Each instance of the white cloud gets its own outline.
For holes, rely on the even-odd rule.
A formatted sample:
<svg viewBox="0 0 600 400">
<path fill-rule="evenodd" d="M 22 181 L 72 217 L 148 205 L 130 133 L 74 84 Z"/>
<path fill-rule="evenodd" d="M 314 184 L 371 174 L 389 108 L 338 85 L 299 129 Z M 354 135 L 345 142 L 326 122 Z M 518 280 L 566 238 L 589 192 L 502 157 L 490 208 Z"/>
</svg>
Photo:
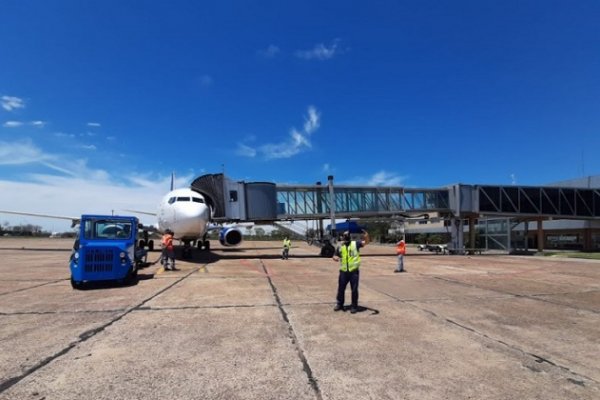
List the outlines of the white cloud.
<svg viewBox="0 0 600 400">
<path fill-rule="evenodd" d="M 257 152 L 256 149 L 253 148 L 245 144 L 239 143 L 237 145 L 236 154 L 242 156 L 251 158 L 256 156 Z"/>
<path fill-rule="evenodd" d="M 43 174 L 30 176 L 31 181 L 18 181 L 0 180 L 0 192 L 4 193 L 0 201 L 0 209 L 15 211 L 41 213 L 45 214 L 77 217 L 84 213 L 103 214 L 133 214 L 124 210 L 131 209 L 150 212 L 155 212 L 160 199 L 168 190 L 169 186 L 161 186 L 156 184 L 152 187 L 139 186 L 131 184 L 118 184 L 111 181 L 109 176 L 96 173 L 87 178 L 81 177 L 56 176 Z M 70 223 L 66 221 L 43 218 L 16 216 L 5 214 L 0 214 L 0 221 L 8 221 L 11 225 L 26 224 L 30 223 L 41 226 L 50 231 L 65 231 L 70 230 Z M 139 215 L 140 220 L 145 224 L 151 225 L 156 223 L 155 219 L 150 216 Z"/>
<path fill-rule="evenodd" d="M 275 45 L 271 44 L 265 49 L 261 50 L 260 49 L 258 53 L 263 56 L 267 58 L 273 58 L 279 54 L 280 52 L 280 48 Z"/>
<path fill-rule="evenodd" d="M 513 173 L 510 174 L 511 181 L 511 185 L 516 185 L 517 183 L 516 175 Z"/>
<path fill-rule="evenodd" d="M 287 139 L 279 143 L 270 143 L 254 147 L 251 147 L 246 144 L 238 143 L 236 154 L 248 157 L 254 157 L 259 153 L 266 159 L 272 159 L 289 158 L 307 149 L 312 147 L 310 136 L 320 127 L 320 114 L 314 106 L 308 106 L 308 116 L 306 116 L 302 131 L 292 128 Z"/>
<path fill-rule="evenodd" d="M 100 123 L 94 122 L 88 122 L 87 125 L 89 127 L 100 127 L 101 125 Z"/>
<path fill-rule="evenodd" d="M 314 48 L 309 50 L 299 50 L 295 52 L 296 57 L 307 60 L 327 60 L 331 59 L 335 56 L 344 53 L 345 51 L 339 47 L 340 39 L 336 39 L 328 46 L 323 43 L 316 44 Z"/>
<path fill-rule="evenodd" d="M 350 181 L 343 182 L 344 184 L 366 186 L 402 186 L 404 181 L 406 180 L 406 176 L 400 176 L 394 173 L 382 170 L 369 177 L 356 177 L 349 180 Z"/>
<path fill-rule="evenodd" d="M 3 125 L 4 127 L 9 128 L 15 128 L 19 127 L 23 125 L 23 122 L 17 121 L 6 121 Z"/>
<path fill-rule="evenodd" d="M 134 175 L 113 177 L 106 170 L 89 168 L 86 159 L 73 160 L 44 152 L 29 141 L 25 141 L 18 143 L 0 142 L 0 165 L 17 164 L 36 164 L 48 167 L 49 171 L 45 173 L 28 174 L 13 180 L 0 178 L 0 209 L 13 211 L 39 213 L 52 215 L 77 217 L 85 213 L 108 214 L 132 214 L 124 210 L 131 209 L 150 212 L 155 212 L 162 196 L 169 191 L 171 176 Z M 15 216 L 8 214 L 0 214 L 0 223 L 6 221 L 12 225 L 29 224 L 39 225 L 49 231 L 66 231 L 71 228 L 68 221 L 36 217 Z M 195 175 L 191 174 L 175 179 L 176 187 L 186 187 Z M 145 224 L 151 225 L 157 222 L 152 216 L 139 215 L 140 220 Z"/>
<path fill-rule="evenodd" d="M 55 131 L 54 136 L 61 138 L 73 138 L 76 136 L 73 134 L 69 134 L 62 132 L 56 132 Z"/>
<path fill-rule="evenodd" d="M 107 135 L 106 140 L 112 141 L 116 140 L 116 137 L 114 136 L 108 136 Z"/>
<path fill-rule="evenodd" d="M 96 150 L 97 148 L 96 146 L 92 144 L 93 145 L 82 145 L 81 148 L 87 150 Z"/>
<path fill-rule="evenodd" d="M 0 141 L 0 165 L 20 165 L 32 163 L 46 162 L 50 161 L 54 158 L 45 154 L 41 150 L 31 143 L 31 141 L 25 140 L 26 141 L 14 142 L 8 142 Z"/>
<path fill-rule="evenodd" d="M 30 125 L 37 127 L 42 128 L 47 124 L 47 122 L 37 120 L 39 121 L 32 121 L 31 120 Z"/>
<path fill-rule="evenodd" d="M 11 96 L 2 96 L 1 99 L 0 103 L 2 107 L 3 108 L 7 111 L 12 111 L 16 109 L 23 108 L 25 107 L 25 103 L 23 99 L 17 97 Z"/>
</svg>

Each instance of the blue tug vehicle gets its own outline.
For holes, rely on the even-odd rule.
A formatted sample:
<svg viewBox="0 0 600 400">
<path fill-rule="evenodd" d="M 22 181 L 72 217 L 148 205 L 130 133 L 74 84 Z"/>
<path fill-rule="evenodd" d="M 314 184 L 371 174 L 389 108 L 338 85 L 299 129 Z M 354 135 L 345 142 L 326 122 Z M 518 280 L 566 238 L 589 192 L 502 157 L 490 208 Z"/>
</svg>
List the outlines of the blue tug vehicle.
<svg viewBox="0 0 600 400">
<path fill-rule="evenodd" d="M 146 267 L 150 265 L 147 261 L 147 251 L 142 247 L 138 247 L 139 220 L 135 217 L 131 216 L 82 215 L 78 235 L 74 244 L 70 259 L 71 284 L 74 289 L 82 289 L 87 282 L 114 281 L 118 283 L 130 284 L 136 280 L 139 269 Z"/>
</svg>

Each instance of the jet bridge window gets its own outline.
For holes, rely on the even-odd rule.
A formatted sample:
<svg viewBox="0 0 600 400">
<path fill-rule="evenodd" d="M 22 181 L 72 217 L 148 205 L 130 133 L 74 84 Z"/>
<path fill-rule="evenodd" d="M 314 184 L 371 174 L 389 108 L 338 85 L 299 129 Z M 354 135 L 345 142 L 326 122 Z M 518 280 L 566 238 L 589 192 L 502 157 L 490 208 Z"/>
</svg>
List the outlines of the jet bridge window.
<svg viewBox="0 0 600 400">
<path fill-rule="evenodd" d="M 204 203 L 204 199 L 196 197 L 192 197 L 192 201 L 198 203 Z"/>
<path fill-rule="evenodd" d="M 230 200 L 230 202 L 237 202 L 238 200 L 238 194 L 237 190 L 230 190 L 229 194 Z"/>
</svg>

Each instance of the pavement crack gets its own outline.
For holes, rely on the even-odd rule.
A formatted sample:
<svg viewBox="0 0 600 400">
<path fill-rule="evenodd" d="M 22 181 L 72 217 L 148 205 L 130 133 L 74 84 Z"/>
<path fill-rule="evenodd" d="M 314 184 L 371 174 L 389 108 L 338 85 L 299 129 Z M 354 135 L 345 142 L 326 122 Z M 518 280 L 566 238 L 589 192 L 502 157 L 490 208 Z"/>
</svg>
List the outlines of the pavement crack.
<svg viewBox="0 0 600 400">
<path fill-rule="evenodd" d="M 79 335 L 79 339 L 72 342 L 62 349 L 50 356 L 44 359 L 25 371 L 20 375 L 9 378 L 0 383 L 0 394 L 1 394 L 24 379 L 47 365 L 53 361 L 65 355 L 82 343 L 90 339 L 122 319 L 130 313 L 141 308 L 147 303 L 168 290 L 199 270 L 201 266 L 192 270 L 188 273 L 155 293 L 149 297 L 143 300 L 138 304 L 126 310 L 121 314 L 116 316 L 109 321 L 98 327 L 84 332 Z"/>
<path fill-rule="evenodd" d="M 41 284 L 15 290 L 7 292 L 1 293 L 0 292 L 0 296 L 3 296 L 12 294 L 37 288 L 48 285 L 64 281 L 64 279 L 57 279 L 59 280 L 48 281 Z"/>
<path fill-rule="evenodd" d="M 269 284 L 281 315 L 288 327 L 288 332 L 303 367 L 303 369 L 307 376 L 310 385 L 314 392 L 317 399 L 322 400 L 323 399 L 321 391 L 317 380 L 314 376 L 313 372 L 303 350 L 300 345 L 299 341 L 292 324 L 290 322 L 286 311 L 275 286 L 264 264 L 263 260 L 260 260 L 261 265 Z"/>
<path fill-rule="evenodd" d="M 582 378 L 595 383 L 600 384 L 600 381 L 582 374 L 576 372 L 565 366 L 556 363 L 548 359 L 522 349 L 521 348 L 491 336 L 476 329 L 440 315 L 431 310 L 420 306 L 416 303 L 398 298 L 388 293 L 376 289 L 370 288 L 372 290 L 389 297 L 399 302 L 404 303 L 436 318 L 444 321 L 459 328 L 486 339 L 520 354 L 532 358 L 536 362 L 540 364 L 544 363 L 549 365 L 578 378 Z M 568 376 L 566 379 L 571 379 Z"/>
<path fill-rule="evenodd" d="M 525 298 L 533 300 L 550 304 L 557 305 L 569 308 L 580 311 L 587 312 L 595 314 L 600 314 L 600 311 L 584 308 L 578 307 L 565 303 L 554 301 L 548 299 L 537 297 L 538 296 L 544 296 L 556 294 L 572 294 L 587 293 L 591 291 L 560 293 L 528 294 L 513 293 L 491 288 L 486 287 L 482 287 L 477 285 L 454 280 L 437 276 L 432 277 L 441 281 L 463 286 L 494 292 L 515 297 L 516 298 Z"/>
</svg>

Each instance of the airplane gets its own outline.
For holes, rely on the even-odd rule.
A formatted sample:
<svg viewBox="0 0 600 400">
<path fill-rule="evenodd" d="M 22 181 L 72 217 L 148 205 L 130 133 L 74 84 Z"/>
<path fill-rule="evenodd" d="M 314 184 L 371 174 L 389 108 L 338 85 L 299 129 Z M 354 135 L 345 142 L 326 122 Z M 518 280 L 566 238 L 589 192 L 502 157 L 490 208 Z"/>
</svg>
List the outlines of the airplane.
<svg viewBox="0 0 600 400">
<path fill-rule="evenodd" d="M 187 188 L 172 190 L 163 197 L 159 205 L 157 213 L 152 213 L 136 210 L 128 210 L 136 213 L 156 216 L 158 231 L 164 232 L 168 229 L 174 233 L 174 237 L 183 243 L 183 258 L 191 256 L 192 247 L 196 246 L 202 250 L 210 250 L 210 243 L 206 237 L 210 230 L 220 229 L 219 238 L 220 244 L 227 247 L 241 245 L 243 238 L 241 230 L 234 226 L 221 226 L 210 224 L 212 211 L 202 194 Z M 141 243 L 144 245 L 149 243 Z"/>
<path fill-rule="evenodd" d="M 161 200 L 156 213 L 134 210 L 125 210 L 141 214 L 151 215 L 157 218 L 157 224 L 153 227 L 144 227 L 144 236 L 139 243 L 140 247 L 147 246 L 149 250 L 154 250 L 154 241 L 148 238 L 148 231 L 156 231 L 163 233 L 168 229 L 172 231 L 174 238 L 183 243 L 183 258 L 191 257 L 192 247 L 196 246 L 202 250 L 210 250 L 210 243 L 207 239 L 208 231 L 220 229 L 219 238 L 220 244 L 227 247 L 241 245 L 243 238 L 241 230 L 234 226 L 221 226 L 211 224 L 212 210 L 206 202 L 203 195 L 188 188 L 170 190 Z M 73 226 L 79 223 L 80 217 L 62 216 L 23 212 L 0 210 L 0 213 L 59 219 L 71 220 Z"/>
</svg>

